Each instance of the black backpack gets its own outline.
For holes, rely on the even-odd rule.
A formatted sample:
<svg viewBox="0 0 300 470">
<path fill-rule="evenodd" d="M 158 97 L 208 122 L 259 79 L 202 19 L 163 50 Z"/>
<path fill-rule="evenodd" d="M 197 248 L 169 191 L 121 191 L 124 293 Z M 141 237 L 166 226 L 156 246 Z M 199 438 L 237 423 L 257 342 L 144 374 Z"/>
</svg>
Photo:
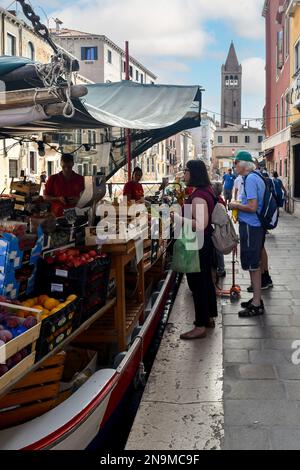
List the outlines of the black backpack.
<svg viewBox="0 0 300 470">
<path fill-rule="evenodd" d="M 261 212 L 257 212 L 257 215 L 262 225 L 265 230 L 272 230 L 276 228 L 278 224 L 279 216 L 279 210 L 278 205 L 273 193 L 274 190 L 271 178 L 265 178 L 257 172 L 253 172 L 251 173 L 262 179 L 265 185 L 265 189 L 263 205 Z M 246 176 L 244 188 L 247 197 L 246 188 L 246 182 L 247 178 Z"/>
</svg>

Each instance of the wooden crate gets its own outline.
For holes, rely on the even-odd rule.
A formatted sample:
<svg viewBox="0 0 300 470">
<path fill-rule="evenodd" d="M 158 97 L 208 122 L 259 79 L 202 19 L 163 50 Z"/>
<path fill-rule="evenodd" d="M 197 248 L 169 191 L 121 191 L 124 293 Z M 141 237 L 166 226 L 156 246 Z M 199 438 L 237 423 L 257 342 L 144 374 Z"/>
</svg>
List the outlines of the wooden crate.
<svg viewBox="0 0 300 470">
<path fill-rule="evenodd" d="M 66 354 L 62 352 L 43 362 L 39 369 L 29 374 L 18 383 L 12 391 L 0 399 L 0 429 L 2 429 L 20 424 L 40 416 L 56 406 L 59 394 L 60 383 L 63 373 Z"/>
<path fill-rule="evenodd" d="M 29 182 L 24 183 L 23 181 L 12 181 L 11 186 L 11 191 L 16 191 L 20 193 L 24 194 L 28 196 L 38 193 L 39 195 L 40 189 L 40 184 Z"/>
</svg>

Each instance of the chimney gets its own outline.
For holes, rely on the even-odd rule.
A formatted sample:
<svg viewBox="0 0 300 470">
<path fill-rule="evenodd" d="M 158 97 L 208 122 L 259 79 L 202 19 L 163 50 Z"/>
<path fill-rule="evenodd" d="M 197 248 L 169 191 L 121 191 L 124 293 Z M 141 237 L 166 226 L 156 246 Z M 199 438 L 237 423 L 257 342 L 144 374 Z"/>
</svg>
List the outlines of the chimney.
<svg viewBox="0 0 300 470">
<path fill-rule="evenodd" d="M 60 31 L 60 27 L 63 23 L 62 21 L 57 18 L 54 19 L 56 26 L 56 33 L 59 33 Z"/>
</svg>

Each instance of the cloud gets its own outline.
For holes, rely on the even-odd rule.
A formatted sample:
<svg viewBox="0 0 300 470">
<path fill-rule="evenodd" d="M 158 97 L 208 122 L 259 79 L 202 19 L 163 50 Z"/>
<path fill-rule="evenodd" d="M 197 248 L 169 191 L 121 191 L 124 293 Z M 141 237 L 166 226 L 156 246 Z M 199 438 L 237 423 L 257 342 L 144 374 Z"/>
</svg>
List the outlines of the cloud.
<svg viewBox="0 0 300 470">
<path fill-rule="evenodd" d="M 131 41 L 133 54 L 144 57 L 153 55 L 179 57 L 201 57 L 209 44 L 213 41 L 213 35 L 208 32 L 207 23 L 211 21 L 225 22 L 231 27 L 234 33 L 242 37 L 253 39 L 261 39 L 263 35 L 263 29 L 264 23 L 261 17 L 262 0 L 241 0 L 237 1 L 219 0 L 208 1 L 204 0 L 152 0 L 151 2 L 139 0 L 76 0 L 71 5 L 67 3 L 52 13 L 64 21 L 64 26 L 107 35 L 120 45 L 127 39 Z"/>
<path fill-rule="evenodd" d="M 249 95 L 257 96 L 258 95 L 265 95 L 265 61 L 261 58 L 257 57 L 253 57 L 246 59 L 242 62 L 243 72 L 243 92 Z"/>
</svg>

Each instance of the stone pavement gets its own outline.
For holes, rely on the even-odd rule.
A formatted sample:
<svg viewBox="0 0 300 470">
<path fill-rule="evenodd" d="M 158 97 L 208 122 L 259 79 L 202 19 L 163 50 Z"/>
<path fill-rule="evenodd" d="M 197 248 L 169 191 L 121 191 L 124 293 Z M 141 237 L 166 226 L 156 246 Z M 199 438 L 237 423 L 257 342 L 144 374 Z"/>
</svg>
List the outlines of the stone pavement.
<svg viewBox="0 0 300 470">
<path fill-rule="evenodd" d="M 271 273 L 275 287 L 263 295 L 267 314 L 262 318 L 240 320 L 237 314 L 240 309 L 240 303 L 232 304 L 227 300 L 221 300 L 222 313 L 216 331 L 210 333 L 207 339 L 193 342 L 184 342 L 179 340 L 180 333 L 190 327 L 194 320 L 194 309 L 190 292 L 184 280 L 179 292 L 144 394 L 142 402 L 127 444 L 127 450 L 185 450 L 220 449 L 235 450 L 300 449 L 300 365 L 294 365 L 292 359 L 293 353 L 300 360 L 300 220 L 287 214 L 281 217 L 279 228 L 267 237 L 267 249 L 270 259 Z M 246 301 L 252 296 L 246 292 L 249 285 L 249 274 L 242 271 L 238 264 L 238 282 L 243 289 L 242 298 Z M 230 264 L 227 275 L 225 285 L 231 283 Z M 297 355 L 293 348 L 295 340 L 299 342 Z"/>
<path fill-rule="evenodd" d="M 267 237 L 267 249 L 270 260 L 271 274 L 275 287 L 263 295 L 266 311 L 264 318 L 243 320 L 238 318 L 237 313 L 240 309 L 240 305 L 223 302 L 224 399 L 225 449 L 261 450 L 300 449 L 300 365 L 293 364 L 292 358 L 295 351 L 293 343 L 299 341 L 298 350 L 300 350 L 300 220 L 285 214 L 280 220 L 279 228 Z M 251 296 L 246 289 L 249 284 L 249 275 L 238 268 L 238 281 L 243 289 L 243 299 L 248 300 Z M 300 359 L 300 353 L 295 357 Z"/>
<path fill-rule="evenodd" d="M 220 449 L 222 445 L 224 424 L 223 419 L 223 382 L 222 339 L 221 316 L 216 332 L 212 332 L 206 340 L 186 342 L 179 340 L 180 334 L 192 328 L 194 320 L 194 308 L 191 294 L 184 279 L 179 291 L 158 353 L 147 384 L 140 407 L 127 443 L 126 450 L 207 450 Z"/>
</svg>

